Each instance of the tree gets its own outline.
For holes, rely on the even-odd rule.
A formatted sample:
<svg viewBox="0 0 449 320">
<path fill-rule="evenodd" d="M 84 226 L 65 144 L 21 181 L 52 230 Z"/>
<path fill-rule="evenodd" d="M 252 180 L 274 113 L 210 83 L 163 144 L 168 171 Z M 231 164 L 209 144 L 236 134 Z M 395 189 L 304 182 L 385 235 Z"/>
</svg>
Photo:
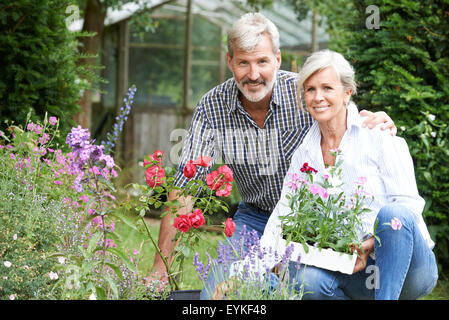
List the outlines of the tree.
<svg viewBox="0 0 449 320">
<path fill-rule="evenodd" d="M 75 63 L 77 57 L 75 53 L 76 40 L 74 35 L 67 30 L 65 9 L 74 3 L 69 0 L 17 0 L 0 4 L 0 55 L 2 63 L 2 76 L 0 80 L 0 126 L 7 127 L 3 121 L 7 119 L 24 126 L 28 113 L 32 114 L 30 119 L 43 118 L 46 113 L 60 118 L 61 133 L 64 137 L 74 123 L 71 118 L 78 110 L 77 102 L 82 85 L 77 79 L 78 70 Z"/>
</svg>

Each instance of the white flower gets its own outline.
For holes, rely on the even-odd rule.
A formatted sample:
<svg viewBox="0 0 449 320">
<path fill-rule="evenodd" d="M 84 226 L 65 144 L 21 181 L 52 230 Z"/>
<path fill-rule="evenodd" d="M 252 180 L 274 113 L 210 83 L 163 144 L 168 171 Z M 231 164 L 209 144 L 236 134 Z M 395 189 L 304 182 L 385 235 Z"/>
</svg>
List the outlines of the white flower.
<svg viewBox="0 0 449 320">
<path fill-rule="evenodd" d="M 15 300 L 15 294 L 11 294 L 9 297 L 10 300 Z"/>
<path fill-rule="evenodd" d="M 13 240 L 17 240 L 17 234 L 14 234 L 13 236 Z"/>
<path fill-rule="evenodd" d="M 341 185 L 342 183 L 342 179 L 341 181 L 340 177 L 336 176 L 333 176 L 329 177 L 328 181 L 331 185 L 333 187 L 337 187 Z"/>
<path fill-rule="evenodd" d="M 97 300 L 97 298 L 95 294 L 93 293 L 89 296 L 89 300 Z"/>
<path fill-rule="evenodd" d="M 434 116 L 436 115 L 430 114 L 429 113 L 428 118 L 430 121 L 434 121 L 436 117 Z"/>
<path fill-rule="evenodd" d="M 437 133 L 435 132 L 431 132 L 430 134 L 434 139 L 437 135 Z"/>
<path fill-rule="evenodd" d="M 59 256 L 58 261 L 60 264 L 64 264 L 65 262 L 65 258 L 64 257 L 60 257 Z"/>
<path fill-rule="evenodd" d="M 6 267 L 8 268 L 12 266 L 12 263 L 8 261 L 4 261 L 4 263 L 3 263 L 5 267 Z"/>
<path fill-rule="evenodd" d="M 405 132 L 406 128 L 405 126 L 401 126 L 400 128 L 403 132 L 404 130 Z"/>
<path fill-rule="evenodd" d="M 49 278 L 52 280 L 57 280 L 59 278 L 57 273 L 51 271 L 49 274 Z"/>
</svg>

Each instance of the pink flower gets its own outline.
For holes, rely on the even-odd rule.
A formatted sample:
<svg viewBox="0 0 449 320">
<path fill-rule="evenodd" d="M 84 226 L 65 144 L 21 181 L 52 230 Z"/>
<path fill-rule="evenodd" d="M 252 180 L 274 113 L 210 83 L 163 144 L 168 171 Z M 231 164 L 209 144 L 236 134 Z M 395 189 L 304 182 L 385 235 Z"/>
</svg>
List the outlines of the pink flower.
<svg viewBox="0 0 449 320">
<path fill-rule="evenodd" d="M 57 122 L 57 118 L 53 116 L 52 115 L 49 119 L 49 123 L 52 125 L 56 125 Z"/>
<path fill-rule="evenodd" d="M 217 169 L 218 173 L 223 174 L 224 176 L 224 178 L 228 183 L 233 181 L 233 173 L 231 169 L 226 165 L 223 165 Z"/>
<path fill-rule="evenodd" d="M 222 186 L 218 191 L 217 189 L 216 195 L 219 196 L 227 197 L 230 196 L 232 189 L 232 185 L 231 183 L 227 183 Z"/>
<path fill-rule="evenodd" d="M 188 161 L 183 170 L 183 175 L 189 179 L 190 179 L 195 176 L 197 169 L 196 165 L 194 161 L 190 160 L 191 161 Z"/>
<path fill-rule="evenodd" d="M 365 177 L 359 177 L 355 183 L 355 184 L 360 185 L 362 185 L 367 182 L 367 178 Z"/>
<path fill-rule="evenodd" d="M 199 166 L 206 167 L 208 167 L 212 165 L 209 163 L 212 159 L 211 157 L 205 156 L 200 156 L 195 160 L 195 164 Z"/>
<path fill-rule="evenodd" d="M 197 228 L 201 227 L 200 226 L 205 224 L 205 219 L 203 215 L 203 212 L 199 209 L 197 209 L 187 215 L 190 221 L 192 227 Z"/>
<path fill-rule="evenodd" d="M 87 203 L 89 201 L 89 197 L 87 195 L 83 195 L 81 196 L 80 196 L 79 200 L 84 201 L 82 202 Z"/>
<path fill-rule="evenodd" d="M 164 152 L 165 151 L 157 150 L 151 155 L 147 155 L 150 159 L 150 161 L 144 159 L 144 167 L 147 167 L 147 165 L 154 165 L 153 161 L 156 161 L 158 166 L 162 166 L 162 159 Z"/>
<path fill-rule="evenodd" d="M 394 217 L 391 221 L 391 226 L 393 230 L 400 230 L 402 228 L 402 224 L 400 220 L 398 218 Z"/>
<path fill-rule="evenodd" d="M 191 226 L 191 222 L 188 216 L 184 214 L 174 218 L 173 226 L 177 229 L 182 232 L 186 232 L 190 230 Z"/>
<path fill-rule="evenodd" d="M 225 228 L 224 232 L 226 236 L 226 237 L 230 237 L 234 234 L 235 228 L 235 223 L 231 218 L 227 218 L 225 222 Z"/>
<path fill-rule="evenodd" d="M 220 188 L 225 182 L 225 181 L 221 179 L 219 174 L 218 171 L 213 171 L 207 175 L 206 178 L 206 182 L 208 186 L 211 190 L 216 190 Z"/>
<path fill-rule="evenodd" d="M 163 181 L 164 175 L 165 177 L 165 172 L 163 168 L 159 166 L 152 166 L 147 169 L 145 175 L 146 181 L 148 185 L 152 188 L 159 186 Z"/>
<path fill-rule="evenodd" d="M 54 184 L 59 185 L 63 184 L 62 183 L 60 180 L 56 180 L 55 179 Z"/>
</svg>

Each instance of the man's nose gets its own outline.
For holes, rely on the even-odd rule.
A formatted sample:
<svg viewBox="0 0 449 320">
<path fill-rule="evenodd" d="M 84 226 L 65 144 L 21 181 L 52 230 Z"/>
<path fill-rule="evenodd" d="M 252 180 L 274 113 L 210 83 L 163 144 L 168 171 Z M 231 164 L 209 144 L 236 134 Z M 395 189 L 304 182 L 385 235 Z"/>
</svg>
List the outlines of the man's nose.
<svg viewBox="0 0 449 320">
<path fill-rule="evenodd" d="M 250 65 L 249 75 L 249 79 L 254 81 L 259 79 L 260 77 L 260 72 L 258 66 L 254 65 Z"/>
</svg>

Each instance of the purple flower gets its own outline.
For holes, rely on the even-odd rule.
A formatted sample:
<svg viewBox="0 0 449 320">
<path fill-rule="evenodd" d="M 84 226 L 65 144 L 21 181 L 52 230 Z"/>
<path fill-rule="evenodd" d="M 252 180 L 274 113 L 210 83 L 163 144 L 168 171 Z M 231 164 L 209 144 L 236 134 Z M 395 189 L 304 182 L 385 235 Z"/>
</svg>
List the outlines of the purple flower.
<svg viewBox="0 0 449 320">
<path fill-rule="evenodd" d="M 90 137 L 90 133 L 87 129 L 83 129 L 79 124 L 77 128 L 72 128 L 71 132 L 67 135 L 66 142 L 70 148 L 73 148 L 74 150 L 82 148 L 90 144 L 89 141 Z"/>
</svg>

